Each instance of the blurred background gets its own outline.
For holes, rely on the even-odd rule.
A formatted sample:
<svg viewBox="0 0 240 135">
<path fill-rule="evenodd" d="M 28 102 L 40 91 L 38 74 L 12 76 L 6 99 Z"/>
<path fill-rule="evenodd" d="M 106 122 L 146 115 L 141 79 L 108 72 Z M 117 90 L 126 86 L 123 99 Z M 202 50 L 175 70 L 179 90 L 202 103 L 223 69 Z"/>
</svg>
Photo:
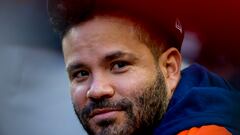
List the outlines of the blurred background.
<svg viewBox="0 0 240 135">
<path fill-rule="evenodd" d="M 47 17 L 46 0 L 0 0 L 0 96 L 0 135 L 85 135 L 76 117 L 73 110 L 69 93 L 69 86 L 62 55 L 60 42 L 57 36 L 52 30 Z M 237 0 L 214 0 L 210 1 L 204 0 L 173 0 L 174 10 L 180 13 L 186 32 L 182 51 L 184 58 L 184 66 L 196 62 L 204 65 L 212 71 L 221 75 L 235 87 L 240 89 L 240 2 Z"/>
</svg>

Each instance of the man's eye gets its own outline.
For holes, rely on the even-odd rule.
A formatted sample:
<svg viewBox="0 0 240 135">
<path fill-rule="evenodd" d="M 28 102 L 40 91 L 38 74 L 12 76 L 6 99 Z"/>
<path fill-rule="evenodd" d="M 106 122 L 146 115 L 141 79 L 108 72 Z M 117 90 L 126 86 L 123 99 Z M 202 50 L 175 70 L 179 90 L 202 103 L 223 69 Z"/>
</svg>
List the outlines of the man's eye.
<svg viewBox="0 0 240 135">
<path fill-rule="evenodd" d="M 114 62 L 112 65 L 111 71 L 112 70 L 114 72 L 122 72 L 126 71 L 127 67 L 129 64 L 128 62 L 122 61 L 116 61 L 118 62 Z"/>
<path fill-rule="evenodd" d="M 78 71 L 74 73 L 73 74 L 72 79 L 77 79 L 77 81 L 82 81 L 88 78 L 89 76 L 89 72 L 85 70 L 82 70 Z"/>
</svg>

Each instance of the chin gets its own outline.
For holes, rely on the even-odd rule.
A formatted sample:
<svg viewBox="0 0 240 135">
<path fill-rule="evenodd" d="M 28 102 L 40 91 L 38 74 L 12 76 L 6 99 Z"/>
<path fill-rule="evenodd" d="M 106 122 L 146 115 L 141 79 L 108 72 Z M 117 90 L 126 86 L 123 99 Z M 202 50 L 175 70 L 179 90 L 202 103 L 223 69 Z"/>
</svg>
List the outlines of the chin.
<svg viewBox="0 0 240 135">
<path fill-rule="evenodd" d="M 91 129 L 86 129 L 89 134 L 90 135 L 132 135 L 134 131 L 134 123 L 130 122 L 132 121 L 126 117 L 118 117 L 116 118 L 112 118 L 101 120 L 96 123 L 92 124 Z"/>
</svg>

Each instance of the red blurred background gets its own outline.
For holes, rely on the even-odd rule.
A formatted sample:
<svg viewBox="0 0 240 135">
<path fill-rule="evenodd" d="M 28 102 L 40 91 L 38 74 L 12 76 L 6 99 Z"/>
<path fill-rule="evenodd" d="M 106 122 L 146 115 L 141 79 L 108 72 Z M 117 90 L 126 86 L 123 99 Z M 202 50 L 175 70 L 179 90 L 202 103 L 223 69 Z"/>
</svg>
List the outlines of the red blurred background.
<svg viewBox="0 0 240 135">
<path fill-rule="evenodd" d="M 205 65 L 211 70 L 218 73 L 226 79 L 230 81 L 233 85 L 239 88 L 240 84 L 240 22 L 240 0 L 175 0 L 176 4 L 174 4 L 174 10 L 178 12 L 182 18 L 183 23 L 187 31 L 195 32 L 199 39 L 201 47 L 199 55 L 195 61 Z"/>
</svg>

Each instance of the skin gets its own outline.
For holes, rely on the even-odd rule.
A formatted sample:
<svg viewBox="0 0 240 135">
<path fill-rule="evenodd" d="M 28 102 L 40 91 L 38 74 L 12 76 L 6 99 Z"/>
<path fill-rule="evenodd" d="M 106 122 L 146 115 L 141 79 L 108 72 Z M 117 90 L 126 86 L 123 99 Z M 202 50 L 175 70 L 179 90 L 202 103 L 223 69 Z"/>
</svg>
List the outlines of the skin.
<svg viewBox="0 0 240 135">
<path fill-rule="evenodd" d="M 105 17 L 97 16 L 92 19 L 71 28 L 63 39 L 63 47 L 64 57 L 71 84 L 71 92 L 72 100 L 76 113 L 84 127 L 89 134 L 133 134 L 143 126 L 141 119 L 144 119 L 145 115 L 154 115 L 153 119 L 157 117 L 156 111 L 161 109 L 165 112 L 168 101 L 170 100 L 180 78 L 180 69 L 181 57 L 179 52 L 174 48 L 169 48 L 156 60 L 147 45 L 139 41 L 134 30 L 132 23 L 124 19 L 113 17 Z M 142 108 L 150 109 L 159 103 L 159 108 L 153 109 L 152 114 L 147 112 L 141 112 Z M 154 121 L 147 121 L 150 119 L 146 117 L 145 126 L 150 126 L 154 124 Z M 159 89 L 153 90 L 157 82 Z M 144 105 L 146 101 L 149 105 L 152 101 L 152 106 Z M 129 119 L 133 119 L 134 123 L 129 122 Z M 83 112 L 88 115 L 84 118 Z M 138 100 L 143 99 L 142 102 Z M 157 120 L 161 118 L 160 115 Z M 126 130 L 126 132 L 119 131 Z M 165 91 L 165 93 L 159 91 Z M 154 100 L 151 100 L 151 96 Z"/>
</svg>

